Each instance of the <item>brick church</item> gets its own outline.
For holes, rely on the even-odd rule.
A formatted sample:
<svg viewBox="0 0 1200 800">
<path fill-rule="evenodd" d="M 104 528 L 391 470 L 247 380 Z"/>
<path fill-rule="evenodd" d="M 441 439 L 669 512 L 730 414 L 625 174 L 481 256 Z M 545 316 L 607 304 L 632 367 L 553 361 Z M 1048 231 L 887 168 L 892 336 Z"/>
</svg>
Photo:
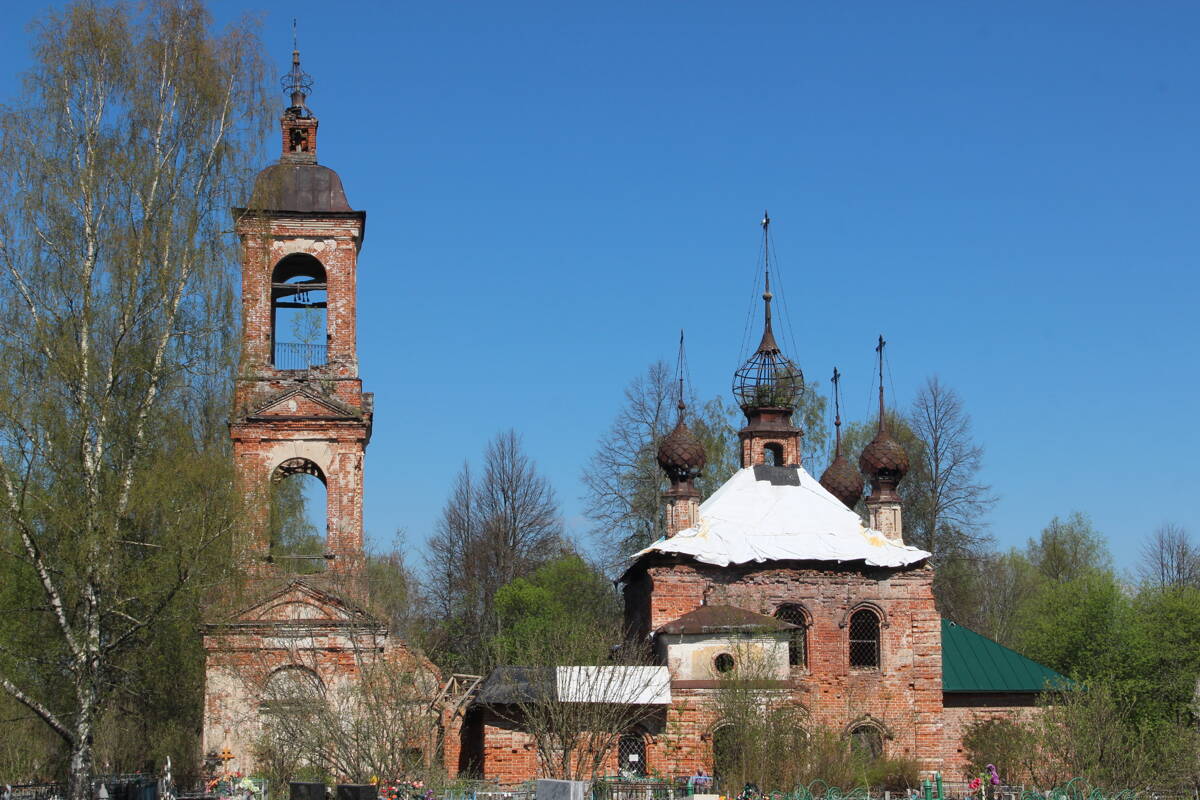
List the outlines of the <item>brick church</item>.
<svg viewBox="0 0 1200 800">
<path fill-rule="evenodd" d="M 654 723 L 623 731 L 605 771 L 678 776 L 713 770 L 723 734 L 711 699 L 721 679 L 752 651 L 779 696 L 872 753 L 916 759 L 924 769 L 955 775 L 965 766 L 960 742 L 964 728 L 977 718 L 1028 713 L 1046 682 L 1059 676 L 995 643 L 940 618 L 934 603 L 930 554 L 904 543 L 899 485 L 908 469 L 908 455 L 887 430 L 881 379 L 879 430 L 853 467 L 837 436 L 834 460 L 818 481 L 802 465 L 802 432 L 791 419 L 803 388 L 802 372 L 782 353 L 773 333 L 768 268 L 761 343 L 734 377 L 734 394 L 747 420 L 739 435 L 742 468 L 702 504 L 694 483 L 706 464 L 703 449 L 686 424 L 681 400 L 678 425 L 658 446 L 658 462 L 667 476 L 666 536 L 635 555 L 620 578 L 630 639 L 654 655 L 649 682 L 634 702 L 655 706 Z M 281 119 L 281 157 L 259 175 L 248 208 L 233 211 L 242 254 L 243 343 L 231 425 L 236 473 L 251 508 L 244 560 L 249 566 L 245 599 L 208 625 L 203 751 L 234 753 L 238 770 L 253 771 L 253 740 L 270 722 L 266 700 L 273 685 L 302 686 L 317 694 L 356 678 L 365 665 L 383 659 L 424 669 L 440 681 L 433 666 L 394 637 L 369 607 L 363 545 L 363 459 L 372 428 L 372 395 L 363 392 L 356 349 L 356 276 L 367 214 L 351 209 L 337 173 L 317 163 L 317 120 L 306 106 L 308 83 L 294 52 L 289 105 Z M 504 699 L 505 667 L 433 698 L 441 744 L 428 752 L 451 773 L 510 784 L 539 775 L 534 737 L 495 709 Z M 327 492 L 324 551 L 304 556 L 320 567 L 300 576 L 272 539 L 268 509 L 271 487 L 297 474 L 319 480 Z M 323 314 L 323 340 L 297 344 L 282 342 L 281 318 L 296 306 Z M 551 680 L 579 684 L 609 668 L 602 665 L 554 675 Z M 854 510 L 864 492 L 863 474 L 870 480 L 866 522 Z M 561 688 L 582 699 L 588 687 Z"/>
</svg>

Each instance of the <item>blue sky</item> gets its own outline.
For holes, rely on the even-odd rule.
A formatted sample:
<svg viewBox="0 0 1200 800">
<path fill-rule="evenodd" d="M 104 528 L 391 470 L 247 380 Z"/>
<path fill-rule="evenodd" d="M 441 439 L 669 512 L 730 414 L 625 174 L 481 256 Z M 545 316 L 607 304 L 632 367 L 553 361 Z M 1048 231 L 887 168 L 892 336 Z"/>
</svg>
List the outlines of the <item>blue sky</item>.
<svg viewBox="0 0 1200 800">
<path fill-rule="evenodd" d="M 885 332 L 897 401 L 905 406 L 926 377 L 935 373 L 962 395 L 986 452 L 984 476 L 1001 498 L 989 519 L 999 546 L 1020 544 L 1054 516 L 1085 510 L 1108 537 L 1121 568 L 1135 561 L 1142 537 L 1168 519 L 1200 535 L 1191 471 L 1199 449 L 1196 338 L 1200 100 L 1195 50 L 1200 7 L 1193 3 L 932 2 L 346 3 L 219 1 L 212 5 L 221 22 L 256 11 L 279 71 L 288 67 L 292 17 L 297 16 L 304 67 L 317 81 L 309 102 L 321 120 L 319 159 L 340 172 L 352 206 L 368 211 L 368 232 L 360 263 L 360 353 L 366 388 L 376 393 L 376 425 L 367 463 L 366 514 L 369 538 L 382 545 L 401 527 L 417 559 L 457 470 L 497 432 L 512 426 L 558 491 L 570 530 L 584 534 L 579 472 L 619 407 L 625 384 L 655 358 L 672 359 L 679 328 L 687 328 L 691 379 L 701 397 L 728 392 L 754 290 L 760 212 L 768 207 L 796 347 L 789 355 L 823 383 L 835 364 L 843 371 L 847 418 L 869 416 L 874 339 Z M 0 40 L 0 97 L 11 97 L 28 56 L 23 23 L 37 15 L 36 3 L 11 7 Z"/>
</svg>

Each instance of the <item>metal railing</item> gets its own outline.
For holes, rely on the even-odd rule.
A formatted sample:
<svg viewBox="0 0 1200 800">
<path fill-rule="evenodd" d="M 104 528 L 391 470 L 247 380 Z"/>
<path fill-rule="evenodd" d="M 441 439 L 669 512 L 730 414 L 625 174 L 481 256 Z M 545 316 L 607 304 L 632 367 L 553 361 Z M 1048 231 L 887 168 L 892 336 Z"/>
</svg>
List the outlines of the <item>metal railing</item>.
<svg viewBox="0 0 1200 800">
<path fill-rule="evenodd" d="M 327 363 L 327 345 L 283 342 L 276 342 L 274 350 L 274 365 L 277 370 L 307 370 Z"/>
</svg>

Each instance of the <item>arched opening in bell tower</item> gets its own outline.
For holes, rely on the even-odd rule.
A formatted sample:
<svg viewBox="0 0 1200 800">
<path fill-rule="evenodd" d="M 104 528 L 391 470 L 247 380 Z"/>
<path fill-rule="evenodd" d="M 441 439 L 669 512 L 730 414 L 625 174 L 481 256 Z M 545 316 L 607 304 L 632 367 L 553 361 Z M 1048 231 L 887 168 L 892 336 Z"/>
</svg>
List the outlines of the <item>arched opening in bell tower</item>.
<svg viewBox="0 0 1200 800">
<path fill-rule="evenodd" d="M 327 492 L 325 475 L 315 463 L 306 459 L 294 458 L 281 463 L 272 474 L 270 485 L 269 552 L 271 561 L 287 573 L 310 574 L 325 571 L 327 521 Z"/>
<path fill-rule="evenodd" d="M 318 259 L 309 254 L 297 253 L 286 256 L 275 267 L 272 274 L 271 303 L 272 362 L 277 370 L 306 370 L 327 363 L 328 340 L 327 323 L 327 289 L 326 270 Z"/>
</svg>

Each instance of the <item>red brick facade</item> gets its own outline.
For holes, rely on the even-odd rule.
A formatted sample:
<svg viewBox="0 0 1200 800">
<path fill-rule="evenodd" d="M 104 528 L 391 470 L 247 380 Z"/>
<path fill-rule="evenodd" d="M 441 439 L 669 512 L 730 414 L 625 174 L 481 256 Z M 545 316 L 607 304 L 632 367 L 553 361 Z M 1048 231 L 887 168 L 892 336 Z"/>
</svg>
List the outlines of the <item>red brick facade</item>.
<svg viewBox="0 0 1200 800">
<path fill-rule="evenodd" d="M 695 563 L 666 563 L 641 567 L 626 577 L 626 618 L 636 632 L 645 634 L 703 605 L 729 605 L 772 616 L 782 605 L 800 605 L 809 621 L 807 632 L 807 667 L 793 667 L 791 676 L 797 699 L 817 722 L 841 730 L 870 716 L 887 736 L 887 752 L 919 759 L 928 770 L 941 768 L 941 676 L 940 621 L 932 595 L 932 569 L 925 567 L 907 570 L 867 570 L 829 565 L 745 565 L 722 568 Z M 879 613 L 881 662 L 879 669 L 850 669 L 848 623 L 851 613 L 864 607 Z M 703 751 L 702 743 L 691 745 Z"/>
</svg>

